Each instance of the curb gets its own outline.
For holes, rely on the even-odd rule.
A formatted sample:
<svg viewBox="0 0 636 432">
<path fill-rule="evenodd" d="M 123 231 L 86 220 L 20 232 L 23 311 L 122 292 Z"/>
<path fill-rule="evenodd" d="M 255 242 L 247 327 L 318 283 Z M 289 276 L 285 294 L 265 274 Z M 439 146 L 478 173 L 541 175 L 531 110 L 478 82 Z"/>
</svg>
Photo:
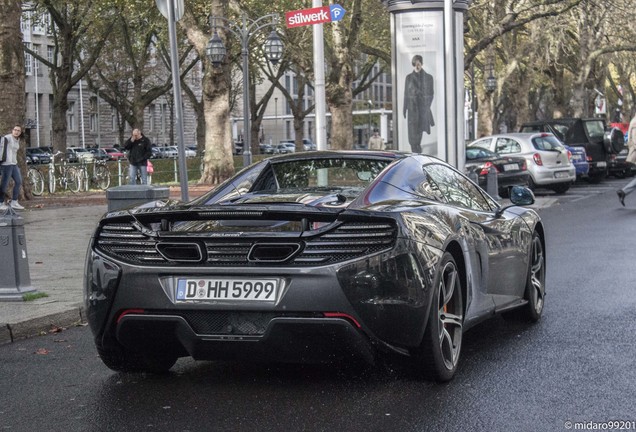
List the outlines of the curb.
<svg viewBox="0 0 636 432">
<path fill-rule="evenodd" d="M 0 324 L 0 345 L 14 342 L 18 340 L 37 336 L 61 329 L 86 324 L 84 308 L 79 306 L 69 310 L 48 315 L 13 324 Z"/>
</svg>

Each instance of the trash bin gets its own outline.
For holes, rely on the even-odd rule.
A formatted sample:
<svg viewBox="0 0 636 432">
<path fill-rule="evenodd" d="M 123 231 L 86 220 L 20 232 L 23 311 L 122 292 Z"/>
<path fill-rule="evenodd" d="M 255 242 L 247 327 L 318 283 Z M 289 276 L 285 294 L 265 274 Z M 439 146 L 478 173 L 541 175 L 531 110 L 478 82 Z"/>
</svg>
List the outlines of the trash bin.
<svg viewBox="0 0 636 432">
<path fill-rule="evenodd" d="M 108 205 L 108 211 L 118 210 L 132 207 L 149 202 L 157 200 L 169 199 L 169 187 L 160 187 L 148 185 L 123 185 L 107 189 L 106 193 Z"/>
<path fill-rule="evenodd" d="M 0 211 L 0 264 L 0 301 L 22 301 L 25 293 L 33 292 L 37 291 L 31 285 L 25 234 L 24 229 L 24 219 L 9 208 L 4 211 Z"/>
</svg>

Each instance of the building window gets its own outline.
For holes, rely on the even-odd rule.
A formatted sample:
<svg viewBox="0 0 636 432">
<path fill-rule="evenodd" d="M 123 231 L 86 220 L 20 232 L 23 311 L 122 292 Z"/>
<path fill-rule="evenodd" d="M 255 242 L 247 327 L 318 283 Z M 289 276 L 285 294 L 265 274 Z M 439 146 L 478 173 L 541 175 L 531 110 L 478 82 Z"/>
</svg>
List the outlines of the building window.
<svg viewBox="0 0 636 432">
<path fill-rule="evenodd" d="M 75 102 L 69 102 L 69 107 L 67 111 L 67 127 L 69 131 L 75 131 L 76 129 L 75 108 Z"/>
<path fill-rule="evenodd" d="M 115 132 L 116 130 L 117 132 L 117 112 L 115 108 L 113 107 L 111 107 L 111 131 Z"/>
<path fill-rule="evenodd" d="M 54 46 L 47 46 L 47 59 L 49 63 L 55 64 L 54 58 L 55 48 Z"/>
<path fill-rule="evenodd" d="M 32 33 L 34 34 L 43 35 L 45 34 L 47 29 L 46 22 L 43 21 L 45 20 L 32 19 Z"/>
<path fill-rule="evenodd" d="M 21 25 L 21 29 L 24 34 L 30 33 L 31 12 L 26 12 L 22 14 Z"/>
<path fill-rule="evenodd" d="M 25 52 L 25 73 L 28 77 L 29 76 L 33 75 L 33 57 L 29 54 Z M 30 43 L 25 43 L 24 45 L 29 48 L 30 48 Z"/>
<path fill-rule="evenodd" d="M 155 114 L 156 108 L 155 104 L 151 104 L 149 107 L 149 131 L 154 131 L 155 127 Z"/>
<path fill-rule="evenodd" d="M 91 97 L 89 100 L 89 108 L 90 116 L 89 114 L 90 132 L 97 132 L 98 128 L 99 113 L 98 110 L 98 102 L 97 97 Z"/>
</svg>

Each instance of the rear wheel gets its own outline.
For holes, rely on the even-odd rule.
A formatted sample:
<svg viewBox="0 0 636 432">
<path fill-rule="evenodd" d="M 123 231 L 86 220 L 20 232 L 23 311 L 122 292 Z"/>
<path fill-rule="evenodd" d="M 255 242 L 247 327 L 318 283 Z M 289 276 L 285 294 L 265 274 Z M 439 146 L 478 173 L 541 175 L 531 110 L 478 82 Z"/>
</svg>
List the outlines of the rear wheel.
<svg viewBox="0 0 636 432">
<path fill-rule="evenodd" d="M 81 177 L 80 171 L 73 167 L 71 167 L 66 170 L 65 177 L 67 186 L 71 192 L 75 193 L 79 192 L 81 185 Z"/>
<path fill-rule="evenodd" d="M 504 317 L 536 322 L 541 318 L 544 306 L 545 292 L 545 257 L 542 240 L 536 231 L 533 236 L 524 297 L 527 300 L 527 304 L 518 309 L 505 313 Z"/>
<path fill-rule="evenodd" d="M 563 194 L 568 191 L 570 187 L 570 183 L 562 183 L 552 186 L 551 189 L 557 194 Z"/>
<path fill-rule="evenodd" d="M 179 357 L 168 355 L 158 355 L 146 356 L 139 353 L 130 351 L 120 346 L 108 347 L 97 344 L 97 350 L 99 355 L 104 364 L 109 368 L 118 372 L 146 372 L 159 374 L 167 372 L 177 361 Z"/>
<path fill-rule="evenodd" d="M 449 381 L 455 374 L 459 360 L 462 340 L 464 315 L 461 278 L 454 259 L 449 252 L 445 252 L 443 256 L 435 279 L 433 296 L 427 326 L 421 346 L 413 355 L 425 378 L 441 382 Z"/>
<path fill-rule="evenodd" d="M 27 174 L 27 179 L 31 187 L 31 193 L 36 196 L 42 195 L 44 188 L 44 179 L 42 174 L 36 169 L 30 168 Z"/>
<path fill-rule="evenodd" d="M 95 169 L 94 174 L 97 187 L 103 190 L 107 189 L 109 187 L 111 179 L 110 178 L 110 173 L 107 167 L 103 165 L 98 165 Z"/>
</svg>

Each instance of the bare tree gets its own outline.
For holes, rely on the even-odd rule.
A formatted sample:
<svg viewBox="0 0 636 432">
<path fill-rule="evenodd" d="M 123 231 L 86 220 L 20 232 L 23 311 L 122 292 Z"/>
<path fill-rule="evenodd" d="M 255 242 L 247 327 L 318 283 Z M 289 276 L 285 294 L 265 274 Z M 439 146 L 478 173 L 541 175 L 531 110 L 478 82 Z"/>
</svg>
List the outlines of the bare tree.
<svg viewBox="0 0 636 432">
<path fill-rule="evenodd" d="M 119 17 L 98 61 L 96 61 L 87 78 L 91 90 L 98 93 L 103 100 L 116 109 L 121 119 L 120 142 L 124 141 L 124 124 L 144 130 L 144 110 L 154 101 L 172 88 L 172 80 L 170 69 L 169 53 L 161 36 L 161 29 L 165 24 L 165 20 L 153 8 L 133 14 L 123 11 L 119 11 Z M 179 64 L 187 63 L 187 67 L 181 72 L 181 76 L 185 76 L 199 59 L 189 57 L 192 47 L 188 45 L 182 49 Z"/>
<path fill-rule="evenodd" d="M 92 0 L 42 0 L 35 5 L 37 13 L 45 23 L 44 16 L 48 15 L 51 19 L 51 24 L 48 30 L 55 43 L 55 51 L 52 61 L 27 47 L 23 49 L 49 68 L 51 85 L 53 90 L 52 129 L 52 144 L 55 149 L 64 152 L 66 148 L 67 132 L 67 123 L 66 114 L 69 107 L 68 96 L 75 85 L 84 78 L 97 59 L 108 35 L 111 31 L 116 18 L 103 2 Z"/>
</svg>

